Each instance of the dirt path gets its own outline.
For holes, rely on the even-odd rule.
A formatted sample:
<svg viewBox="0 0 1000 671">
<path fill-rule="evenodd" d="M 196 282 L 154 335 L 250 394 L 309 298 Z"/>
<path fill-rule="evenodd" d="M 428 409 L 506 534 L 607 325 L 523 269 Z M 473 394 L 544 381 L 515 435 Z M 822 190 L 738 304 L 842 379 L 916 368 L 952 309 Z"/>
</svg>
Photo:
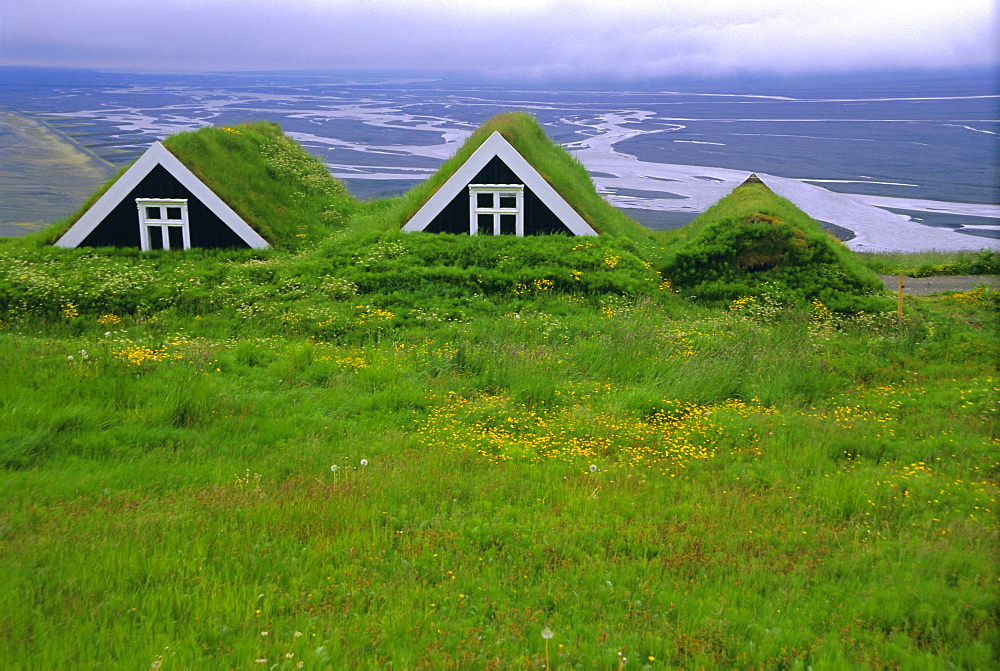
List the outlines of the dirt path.
<svg viewBox="0 0 1000 671">
<path fill-rule="evenodd" d="M 904 293 L 911 295 L 927 295 L 950 291 L 958 292 L 972 290 L 975 286 L 985 284 L 1000 289 L 1000 282 L 997 275 L 957 275 L 955 276 L 937 276 L 921 278 L 904 277 Z M 887 288 L 893 291 L 897 291 L 898 283 L 897 275 L 880 275 Z"/>
</svg>

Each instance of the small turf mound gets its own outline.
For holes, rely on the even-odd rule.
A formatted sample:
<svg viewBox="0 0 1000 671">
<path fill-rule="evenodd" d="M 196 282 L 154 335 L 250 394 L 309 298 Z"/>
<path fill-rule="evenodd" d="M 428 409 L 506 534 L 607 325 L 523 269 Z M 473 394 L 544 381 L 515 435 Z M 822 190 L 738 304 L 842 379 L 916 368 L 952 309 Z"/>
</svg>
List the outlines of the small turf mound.
<svg viewBox="0 0 1000 671">
<path fill-rule="evenodd" d="M 401 228 L 421 207 L 495 131 L 500 133 L 539 173 L 556 191 L 597 233 L 624 236 L 633 240 L 647 240 L 651 238 L 649 231 L 635 221 L 614 208 L 598 194 L 584 166 L 560 146 L 551 140 L 534 117 L 524 112 L 511 112 L 497 115 L 488 120 L 473 133 L 451 159 L 445 162 L 435 174 L 403 196 L 398 207 L 392 212 L 391 221 Z"/>
<path fill-rule="evenodd" d="M 816 299 L 838 311 L 876 311 L 891 308 L 890 301 L 880 296 L 885 290 L 879 278 L 842 244 L 823 231 L 818 224 L 789 201 L 779 197 L 759 180 L 748 180 L 679 232 L 661 271 L 682 294 L 712 303 L 728 302 L 742 297 L 767 295 L 787 303 L 801 303 Z"/>
<path fill-rule="evenodd" d="M 255 122 L 226 127 L 208 127 L 171 136 L 164 141 L 163 145 L 273 247 L 290 248 L 326 235 L 329 231 L 342 228 L 358 203 L 319 159 L 306 153 L 300 145 L 285 135 L 276 123 Z M 29 238 L 32 243 L 53 244 L 125 173 L 125 168 L 103 186 L 74 214 Z"/>
</svg>

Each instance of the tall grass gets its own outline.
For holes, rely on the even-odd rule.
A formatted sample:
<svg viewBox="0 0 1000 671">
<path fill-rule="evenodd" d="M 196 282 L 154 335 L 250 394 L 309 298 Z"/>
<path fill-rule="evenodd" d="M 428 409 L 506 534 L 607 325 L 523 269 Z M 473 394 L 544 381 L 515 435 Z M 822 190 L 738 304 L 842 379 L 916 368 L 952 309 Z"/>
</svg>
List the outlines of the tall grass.
<svg viewBox="0 0 1000 671">
<path fill-rule="evenodd" d="M 753 299 L 710 310 L 678 297 L 650 266 L 653 252 L 615 238 L 478 239 L 351 230 L 306 251 L 198 252 L 182 255 L 6 248 L 0 262 L 0 531 L 0 654 L 10 668 L 199 667 L 524 668 L 544 665 L 546 626 L 551 668 L 870 667 L 990 668 L 996 639 L 996 406 L 997 312 L 994 292 L 914 299 L 905 321 Z"/>
</svg>

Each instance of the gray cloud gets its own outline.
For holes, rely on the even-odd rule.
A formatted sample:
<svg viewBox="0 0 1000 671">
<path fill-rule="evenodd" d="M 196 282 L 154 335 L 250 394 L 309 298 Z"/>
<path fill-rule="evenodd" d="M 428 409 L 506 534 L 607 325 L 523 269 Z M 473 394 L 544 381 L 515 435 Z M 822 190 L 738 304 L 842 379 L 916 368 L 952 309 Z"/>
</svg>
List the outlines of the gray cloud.
<svg viewBox="0 0 1000 671">
<path fill-rule="evenodd" d="M 299 0 L 161 0 L 153 3 L 130 0 L 5 0 L 0 17 L 0 63 L 164 71 L 318 69 L 409 69 L 478 71 L 499 77 L 630 78 L 739 73 L 801 73 L 903 68 L 955 68 L 997 64 L 997 17 L 991 0 L 968 0 L 955 4 L 893 0 L 677 0 L 670 2 L 623 0 L 616 2 L 511 0 L 502 4 L 473 0 L 467 2 Z"/>
</svg>

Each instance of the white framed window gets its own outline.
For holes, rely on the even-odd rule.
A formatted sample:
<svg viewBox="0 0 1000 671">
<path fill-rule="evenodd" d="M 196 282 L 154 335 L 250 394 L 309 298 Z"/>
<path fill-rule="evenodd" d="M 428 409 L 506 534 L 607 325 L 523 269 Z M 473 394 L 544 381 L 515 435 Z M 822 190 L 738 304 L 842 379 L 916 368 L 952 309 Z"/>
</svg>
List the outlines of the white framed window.
<svg viewBox="0 0 1000 671">
<path fill-rule="evenodd" d="M 188 199 L 158 199 L 136 198 L 138 213 L 141 250 L 146 251 L 161 249 L 189 249 L 191 245 L 188 215 Z"/>
<path fill-rule="evenodd" d="M 524 186 L 520 184 L 469 184 L 470 210 L 470 235 L 494 235 L 509 234 L 519 236 L 524 236 L 523 196 Z"/>
</svg>

